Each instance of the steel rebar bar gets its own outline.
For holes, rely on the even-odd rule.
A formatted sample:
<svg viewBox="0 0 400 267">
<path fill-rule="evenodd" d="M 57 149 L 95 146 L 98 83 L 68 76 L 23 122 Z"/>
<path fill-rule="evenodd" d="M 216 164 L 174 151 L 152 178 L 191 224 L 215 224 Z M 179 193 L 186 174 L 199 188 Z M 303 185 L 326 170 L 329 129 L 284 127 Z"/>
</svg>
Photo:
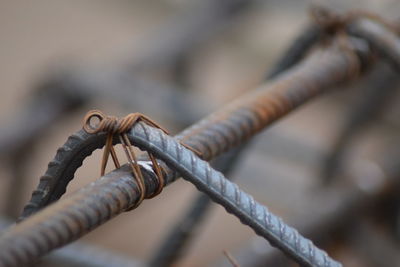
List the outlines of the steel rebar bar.
<svg viewBox="0 0 400 267">
<path fill-rule="evenodd" d="M 324 252 L 315 247 L 312 242 L 304 238 L 294 229 L 285 224 L 280 218 L 269 212 L 267 208 L 257 202 L 249 195 L 239 189 L 237 185 L 229 181 L 220 173 L 212 169 L 206 161 L 201 160 L 191 151 L 180 144 L 172 137 L 165 135 L 161 130 L 152 128 L 142 123 L 137 123 L 129 133 L 129 137 L 133 143 L 143 150 L 151 152 L 166 163 L 170 168 L 176 171 L 202 191 L 209 195 L 214 201 L 222 205 L 226 210 L 239 218 L 242 223 L 248 225 L 258 234 L 269 240 L 271 244 L 281 249 L 290 257 L 305 266 L 342 266 L 333 260 Z M 120 213 L 134 207 L 139 199 L 138 188 L 135 180 L 125 180 L 121 186 L 118 181 L 111 182 L 111 188 L 105 189 L 101 188 L 108 176 L 105 176 L 90 187 L 80 190 L 69 198 L 58 202 L 14 227 L 0 238 L 0 262 L 6 266 L 12 266 L 27 263 L 53 249 L 69 242 L 80 236 L 81 231 L 89 231 Z M 130 188 L 129 192 L 124 190 Z"/>
<path fill-rule="evenodd" d="M 356 54 L 334 45 L 313 51 L 312 55 L 292 70 L 281 76 L 271 84 L 238 100 L 224 109 L 201 121 L 177 136 L 177 140 L 184 141 L 186 145 L 193 147 L 200 151 L 204 159 L 209 159 L 216 156 L 248 139 L 253 135 L 306 101 L 332 87 L 353 78 L 362 67 L 363 57 L 368 55 L 369 50 L 367 46 L 362 45 Z M 61 245 L 59 241 L 68 236 L 68 241 L 75 239 L 129 207 L 137 196 L 137 189 L 126 166 L 113 172 L 77 193 L 72 197 L 63 201 L 64 205 L 71 205 L 72 210 L 77 210 L 79 214 L 60 214 L 59 223 L 64 225 L 61 229 L 63 234 L 54 236 L 41 245 L 48 249 L 49 245 Z M 18 225 L 2 238 L 3 241 L 19 233 L 19 229 L 24 229 L 24 225 L 35 225 L 42 220 L 47 220 L 60 204 L 56 203 L 31 219 Z M 12 243 L 27 248 L 30 253 L 18 257 L 41 254 L 45 252 L 36 249 L 27 243 L 19 243 L 17 238 Z M 155 179 L 146 179 L 147 192 L 151 193 L 156 187 Z M 166 168 L 167 182 L 171 182 L 177 178 L 177 173 Z M 84 197 L 88 197 L 93 189 L 96 193 L 96 201 L 83 201 Z M 43 229 L 38 231 L 26 233 L 40 238 L 43 233 Z M 82 202 L 93 207 L 87 211 L 81 209 Z M 88 222 L 86 227 L 76 224 L 75 220 Z M 56 230 L 54 225 L 47 225 L 47 232 L 51 229 Z M 66 220 L 76 227 L 67 227 Z M 101 216 L 96 217 L 96 210 Z M 3 245 L 12 245 L 8 242 Z"/>
<path fill-rule="evenodd" d="M 214 113 L 174 137 L 179 141 L 200 152 L 203 159 L 209 160 L 241 144 L 278 119 L 313 97 L 324 92 L 329 88 L 354 78 L 363 66 L 360 62 L 364 62 L 369 49 L 358 39 L 355 43 L 361 50 L 352 53 L 349 49 L 343 49 L 335 43 L 330 46 L 317 49 L 305 60 L 299 65 L 282 75 L 275 81 L 268 83 L 240 98 L 224 108 Z M 94 149 L 103 147 L 105 138 L 100 136 L 85 147 L 77 146 L 77 150 L 70 147 L 61 148 L 46 173 L 41 179 L 38 189 L 33 195 L 32 200 L 39 199 L 42 203 L 35 203 L 31 201 L 30 214 L 56 200 L 63 194 L 68 183 L 72 179 L 77 167 L 81 165 L 84 158 L 91 154 Z M 65 181 L 57 181 L 61 178 Z M 46 198 L 43 202 L 40 198 Z M 168 170 L 164 171 L 169 174 Z M 57 185 L 58 189 L 54 190 Z"/>
<path fill-rule="evenodd" d="M 200 194 L 192 200 L 188 208 L 184 213 L 182 217 L 175 222 L 150 259 L 150 266 L 170 266 L 175 262 L 183 255 L 183 251 L 193 236 L 193 233 L 204 220 L 204 216 L 211 206 L 211 201 L 206 195 Z M 318 25 L 310 24 L 293 40 L 291 45 L 287 48 L 282 57 L 274 64 L 272 69 L 267 73 L 267 80 L 273 79 L 278 75 L 296 65 L 309 51 L 318 41 L 322 32 Z M 243 152 L 249 144 L 243 144 L 238 147 L 222 155 L 223 159 L 213 163 L 214 167 L 225 175 L 229 177 L 235 166 L 237 166 Z"/>
<path fill-rule="evenodd" d="M 359 19 L 353 23 L 349 25 L 349 32 L 353 35 L 362 38 L 370 43 L 370 45 L 378 51 L 382 57 L 386 60 L 398 71 L 400 71 L 400 38 L 395 31 L 390 29 L 381 23 L 374 21 L 370 19 Z"/>
<path fill-rule="evenodd" d="M 341 128 L 339 133 L 332 146 L 332 150 L 327 157 L 321 172 L 321 179 L 325 184 L 329 184 L 334 181 L 335 176 L 340 172 L 341 166 L 348 150 L 354 139 L 359 133 L 379 115 L 385 111 L 390 105 L 394 95 L 398 88 L 399 82 L 399 78 L 398 73 L 384 65 L 374 72 L 368 81 L 368 84 L 358 92 L 360 96 L 346 113 L 343 125 Z"/>
</svg>

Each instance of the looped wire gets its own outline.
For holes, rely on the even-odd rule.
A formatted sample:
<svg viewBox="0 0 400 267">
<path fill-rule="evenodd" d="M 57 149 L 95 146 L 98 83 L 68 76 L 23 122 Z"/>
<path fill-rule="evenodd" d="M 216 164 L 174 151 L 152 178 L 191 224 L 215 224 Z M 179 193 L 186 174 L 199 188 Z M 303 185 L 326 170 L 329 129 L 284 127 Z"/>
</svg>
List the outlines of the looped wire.
<svg viewBox="0 0 400 267">
<path fill-rule="evenodd" d="M 115 167 L 119 168 L 120 164 L 113 146 L 113 139 L 117 134 L 130 165 L 139 189 L 140 195 L 139 199 L 133 207 L 129 208 L 129 210 L 137 207 L 146 197 L 146 190 L 145 183 L 141 169 L 139 165 L 131 143 L 126 133 L 138 122 L 142 121 L 149 125 L 159 129 L 168 134 L 168 132 L 152 120 L 140 113 L 132 113 L 122 118 L 118 118 L 114 116 L 107 116 L 102 112 L 98 110 L 93 110 L 88 112 L 84 118 L 83 125 L 83 129 L 90 134 L 95 134 L 101 132 L 106 132 L 108 133 L 102 159 L 101 168 L 101 176 L 104 175 L 110 153 L 113 160 Z M 165 183 L 165 180 L 160 166 L 155 157 L 151 153 L 147 153 L 152 163 L 152 168 L 158 180 L 158 187 L 154 193 L 146 198 L 151 198 L 161 193 Z M 94 119 L 99 121 L 94 125 Z"/>
</svg>

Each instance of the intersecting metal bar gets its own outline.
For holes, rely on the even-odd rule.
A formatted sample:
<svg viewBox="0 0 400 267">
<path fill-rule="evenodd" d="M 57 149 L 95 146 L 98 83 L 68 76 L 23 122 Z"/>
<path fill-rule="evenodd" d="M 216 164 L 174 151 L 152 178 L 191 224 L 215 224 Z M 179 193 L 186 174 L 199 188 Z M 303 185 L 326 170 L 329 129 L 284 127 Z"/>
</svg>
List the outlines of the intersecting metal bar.
<svg viewBox="0 0 400 267">
<path fill-rule="evenodd" d="M 358 56 L 354 53 L 342 50 L 334 44 L 323 49 L 317 49 L 305 60 L 297 66 L 281 75 L 275 80 L 266 84 L 231 103 L 224 108 L 214 113 L 185 130 L 175 137 L 190 147 L 202 152 L 202 159 L 210 159 L 244 142 L 264 128 L 305 102 L 331 88 L 356 77 L 362 66 L 359 55 L 363 61 L 366 54 L 369 50 L 367 46 L 361 46 Z"/>
<path fill-rule="evenodd" d="M 80 69 L 74 71 L 66 69 L 52 74 L 51 78 L 45 79 L 38 85 L 37 96 L 15 123 L 1 132 L 0 141 L 0 151 L 5 154 L 21 149 L 41 134 L 40 130 L 44 129 L 62 114 L 66 114 L 71 108 L 84 103 L 91 97 L 100 93 L 106 94 L 110 96 L 121 94 L 117 100 L 132 104 L 131 94 L 133 89 L 141 88 L 149 95 L 148 90 L 156 88 L 163 88 L 156 93 L 161 93 L 166 91 L 172 95 L 171 99 L 176 98 L 177 94 L 172 94 L 176 89 L 136 75 L 132 75 L 131 69 L 126 67 L 111 71 L 100 70 L 92 72 Z M 161 62 L 172 62 L 193 48 L 193 44 L 209 37 L 218 25 L 226 23 L 249 6 L 251 1 L 236 0 L 232 1 L 204 1 L 196 11 L 192 10 L 172 24 L 159 32 L 163 34 L 168 33 L 169 46 L 160 45 L 165 39 L 164 35 L 158 37 L 153 43 L 157 44 L 156 48 L 147 53 L 141 54 L 143 60 L 138 59 L 131 64 L 134 69 L 144 65 L 159 66 Z M 31 114 L 35 114 L 35 120 L 30 120 Z M 30 131 L 21 131 L 21 125 Z M 116 89 L 110 94 L 110 87 Z M 168 94 L 158 97 L 164 99 Z M 159 105 L 164 102 L 161 101 L 155 104 Z"/>
<path fill-rule="evenodd" d="M 381 64 L 379 69 L 376 69 L 369 78 L 366 85 L 358 92 L 360 96 L 351 106 L 345 116 L 343 125 L 339 131 L 338 135 L 332 146 L 332 150 L 327 157 L 321 172 L 321 179 L 327 184 L 335 180 L 334 179 L 340 171 L 342 162 L 345 157 L 347 150 L 354 140 L 354 137 L 364 129 L 367 124 L 376 119 L 376 117 L 388 108 L 393 97 L 397 91 L 400 79 L 398 73 L 386 65 Z"/>
<path fill-rule="evenodd" d="M 185 247 L 192 237 L 195 231 L 204 220 L 204 217 L 211 206 L 211 200 L 205 195 L 199 194 L 192 201 L 188 208 L 184 213 L 182 217 L 177 220 L 159 246 L 150 260 L 150 266 L 170 266 L 182 256 Z M 274 78 L 281 73 L 296 65 L 309 51 L 318 41 L 322 32 L 318 25 L 312 24 L 306 27 L 294 40 L 282 56 L 273 66 L 267 76 L 267 80 Z M 231 171 L 237 166 L 243 152 L 243 150 L 250 144 L 246 143 L 239 146 L 222 155 L 215 161 L 211 163 L 215 168 L 231 179 Z"/>
<path fill-rule="evenodd" d="M 348 50 L 344 51 L 335 45 L 315 51 L 311 56 L 292 70 L 270 84 L 238 100 L 186 130 L 175 138 L 202 152 L 203 159 L 210 159 L 237 145 L 246 140 L 279 118 L 285 115 L 306 101 L 332 87 L 353 78 L 361 68 L 359 56 L 368 56 L 369 50 L 365 48 L 356 54 Z M 14 246 L 23 248 L 29 255 L 18 255 L 18 251 L 15 251 L 20 259 L 42 254 L 52 247 L 56 247 L 76 239 L 130 207 L 138 197 L 137 187 L 127 166 L 123 166 L 122 168 L 112 172 L 89 186 L 81 190 L 69 198 L 53 205 L 13 228 L 1 238 L 2 242 L 1 248 L 6 248 L 10 243 L 4 241 L 12 239 Z M 59 224 L 50 224 L 50 218 L 60 205 L 66 205 L 71 207 L 70 212 L 59 213 Z M 146 179 L 147 192 L 150 194 L 157 188 L 156 179 Z M 28 243 L 12 237 L 25 234 L 37 236 Z M 166 169 L 168 184 L 177 178 L 177 173 L 171 170 Z M 3 250 L 2 257 L 5 262 L 16 263 L 10 254 Z M 40 226 L 37 232 L 25 232 L 27 226 L 35 226 L 38 222 Z M 45 235 L 49 237 L 44 242 L 39 244 L 36 238 Z M 84 210 L 82 202 L 90 209 Z M 55 235 L 48 236 L 50 229 Z M 63 226 L 62 228 L 53 228 Z"/>
<path fill-rule="evenodd" d="M 294 229 L 284 223 L 280 218 L 269 212 L 267 208 L 256 201 L 249 195 L 239 189 L 237 185 L 230 182 L 220 173 L 212 169 L 206 161 L 201 160 L 192 152 L 160 130 L 152 128 L 143 123 L 138 123 L 130 130 L 129 137 L 134 144 L 145 151 L 149 151 L 162 160 L 171 168 L 180 173 L 182 177 L 194 184 L 198 189 L 206 193 L 216 202 L 222 205 L 229 212 L 239 218 L 242 223 L 249 226 L 258 234 L 264 237 L 273 245 L 279 248 L 299 263 L 305 266 L 338 267 L 342 265 L 333 260 L 323 251 L 314 246 L 311 241 L 303 237 Z M 108 218 L 135 207 L 140 195 L 132 195 L 124 190 L 115 183 L 106 190 L 101 189 L 101 181 L 93 183 L 86 191 L 81 189 L 69 199 L 60 201 L 48 207 L 46 216 L 46 209 L 17 225 L 0 239 L 0 245 L 3 249 L 0 253 L 0 261 L 5 265 L 25 264 L 33 260 L 37 257 L 79 236 L 79 229 L 89 231 Z M 131 181 L 130 186 L 134 185 L 136 190 L 138 187 L 135 181 Z M 106 203 L 106 208 L 95 203 Z"/>
<path fill-rule="evenodd" d="M 163 111 L 170 110 L 163 113 L 166 119 L 185 127 L 199 118 L 204 106 L 197 105 L 206 101 L 197 101 L 187 96 L 183 96 L 182 92 L 178 95 L 176 89 L 136 75 L 132 75 L 132 69 L 139 69 L 145 66 L 173 65 L 180 61 L 192 50 L 194 45 L 209 38 L 219 29 L 236 18 L 251 5 L 252 1 L 235 0 L 233 1 L 203 1 L 196 9 L 196 13 L 192 10 L 161 31 L 162 34 L 153 40 L 154 48 L 146 53 L 141 53 L 143 59 L 136 59 L 130 66 L 119 69 L 115 72 L 102 70 L 95 72 L 66 70 L 53 74 L 41 84 L 38 93 L 45 97 L 43 102 L 41 97 L 34 97 L 33 105 L 26 110 L 28 114 L 23 114 L 18 118 L 22 120 L 6 128 L 6 132 L 0 132 L 0 150 L 3 155 L 12 155 L 16 153 L 16 157 L 29 146 L 33 145 L 46 127 L 63 115 L 68 114 L 71 109 L 69 100 L 78 101 L 80 107 L 96 94 L 102 93 L 108 97 L 115 98 L 123 104 L 130 106 L 134 105 L 138 109 L 151 114 L 151 109 L 140 104 L 144 102 L 151 103 L 155 106 L 161 106 Z M 24 187 L 22 169 L 16 169 L 10 185 L 9 196 L 7 197 L 6 212 L 9 216 L 16 217 L 18 212 L 16 208 Z M 136 92 L 145 92 L 144 96 L 148 98 L 150 89 L 157 89 L 158 98 L 153 97 L 146 101 L 136 95 L 141 101 L 134 102 L 131 96 L 134 87 Z M 38 115 L 34 122 L 30 120 L 32 114 Z M 110 88 L 115 88 L 110 95 Z M 165 96 L 159 96 L 162 91 Z M 15 161 L 15 157 L 8 160 Z M 47 110 L 44 114 L 41 110 Z M 75 109 L 77 107 L 73 101 Z M 160 99 L 164 101 L 156 101 Z"/>
<path fill-rule="evenodd" d="M 350 25 L 349 30 L 351 34 L 367 40 L 383 57 L 385 59 L 398 71 L 400 71 L 400 39 L 396 32 L 389 29 L 382 24 L 378 22 L 368 19 L 360 19 Z"/>
</svg>

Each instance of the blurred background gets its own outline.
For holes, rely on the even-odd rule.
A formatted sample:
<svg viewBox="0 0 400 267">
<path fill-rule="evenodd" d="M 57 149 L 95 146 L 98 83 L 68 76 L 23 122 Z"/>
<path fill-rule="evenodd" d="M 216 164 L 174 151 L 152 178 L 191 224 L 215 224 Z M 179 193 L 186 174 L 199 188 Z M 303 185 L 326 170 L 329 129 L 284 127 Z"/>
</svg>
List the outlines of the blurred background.
<svg viewBox="0 0 400 267">
<path fill-rule="evenodd" d="M 82 119 L 88 110 L 96 108 L 113 115 L 122 116 L 132 112 L 143 112 L 175 134 L 209 113 L 262 83 L 275 62 L 309 22 L 308 7 L 316 1 L 272 0 L 210 0 L 62 1 L 58 0 L 20 1 L 0 0 L 0 119 L 2 123 L 0 130 L 0 208 L 5 222 L 18 216 L 58 148 L 63 144 L 69 135 L 81 128 Z M 398 76 L 383 63 L 370 71 L 365 78 L 316 99 L 283 119 L 255 138 L 231 174 L 242 188 L 313 240 L 346 266 L 399 266 L 400 202 L 397 189 L 392 183 L 399 161 L 399 113 L 397 88 Z M 162 240 L 199 193 L 192 185 L 184 181 L 178 181 L 165 189 L 161 195 L 145 202 L 135 211 L 123 214 L 95 230 L 79 241 L 133 261 L 146 261 L 153 257 Z M 292 266 L 281 254 L 219 206 L 213 205 L 175 266 L 231 266 L 221 251 L 228 250 L 242 266 L 263 266 L 268 262 L 277 266 Z M 397 19 L 400 2 L 393 0 L 318 1 L 340 11 L 358 8 L 368 9 L 389 19 Z M 80 168 L 64 197 L 99 177 L 101 151 L 96 151 Z M 60 260 L 48 259 L 37 265 L 61 264 Z M 326 177 L 332 181 L 326 185 Z"/>
</svg>

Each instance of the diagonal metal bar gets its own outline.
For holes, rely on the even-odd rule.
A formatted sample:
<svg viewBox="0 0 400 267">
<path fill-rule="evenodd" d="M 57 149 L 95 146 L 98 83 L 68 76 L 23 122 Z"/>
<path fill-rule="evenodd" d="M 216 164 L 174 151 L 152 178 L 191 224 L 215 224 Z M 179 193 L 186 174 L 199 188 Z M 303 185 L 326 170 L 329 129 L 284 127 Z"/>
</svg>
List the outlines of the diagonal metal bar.
<svg viewBox="0 0 400 267">
<path fill-rule="evenodd" d="M 181 217 L 176 221 L 158 247 L 149 262 L 151 266 L 170 266 L 175 262 L 183 255 L 183 251 L 192 238 L 195 231 L 204 220 L 207 212 L 211 206 L 211 200 L 206 195 L 198 194 L 192 201 L 188 208 Z M 318 25 L 310 24 L 294 40 L 278 61 L 274 65 L 267 75 L 267 80 L 272 79 L 284 71 L 288 70 L 300 61 L 318 41 L 322 32 Z M 228 177 L 237 164 L 244 150 L 249 144 L 243 144 L 224 154 L 211 164 Z"/>
<path fill-rule="evenodd" d="M 181 133 L 175 138 L 200 151 L 204 159 L 210 159 L 245 141 L 261 130 L 300 105 L 315 96 L 334 86 L 353 78 L 361 67 L 361 62 L 366 62 L 363 57 L 368 56 L 368 49 L 358 50 L 356 54 L 347 49 L 343 50 L 335 45 L 314 51 L 312 55 L 292 70 L 281 76 L 271 84 L 263 86 L 260 90 L 245 96 Z M 12 229 L 1 238 L 2 257 L 6 262 L 13 263 L 40 255 L 53 248 L 74 240 L 130 207 L 138 197 L 137 187 L 132 178 L 128 167 L 124 166 L 76 193 L 72 197 L 57 203 L 28 220 L 18 225 Z M 146 179 L 147 192 L 151 194 L 157 187 L 156 179 Z M 178 175 L 174 170 L 166 169 L 168 183 L 174 181 Z M 56 217 L 52 216 L 57 208 L 70 206 L 69 212 L 62 212 Z M 12 245 L 16 248 L 23 248 L 26 253 L 16 250 L 11 255 L 8 249 Z M 40 227 L 35 231 L 26 231 L 30 227 Z M 47 231 L 48 235 L 46 239 L 41 238 Z M 83 210 L 83 205 L 88 206 L 87 210 Z M 49 223 L 57 220 L 57 224 Z"/>
<path fill-rule="evenodd" d="M 385 154 L 375 160 L 365 162 L 366 166 L 372 166 L 377 167 L 381 172 L 374 175 L 374 184 L 364 181 L 365 177 L 347 177 L 350 182 L 346 183 L 335 183 L 328 187 L 323 187 L 314 194 L 306 197 L 304 202 L 307 203 L 306 209 L 301 202 L 298 208 L 294 208 L 289 220 L 290 224 L 294 226 L 302 233 L 314 240 L 326 240 L 331 234 L 339 229 L 348 229 L 344 226 L 354 224 L 354 218 L 371 212 L 371 207 L 381 207 L 382 197 L 391 194 L 396 194 L 400 184 L 398 177 L 400 170 L 399 157 L 399 153 L 398 149 L 394 147 Z M 272 248 L 266 245 L 263 251 L 256 249 L 253 243 L 247 243 L 233 256 L 245 266 L 275 266 L 277 261 L 282 260 L 282 255 Z M 259 240 L 254 240 L 255 244 L 260 244 Z M 215 266 L 227 266 L 224 264 L 216 264 Z M 314 220 L 308 220 L 311 216 Z"/>
<path fill-rule="evenodd" d="M 397 71 L 400 71 L 400 39 L 397 33 L 387 27 L 381 23 L 374 21 L 370 19 L 359 19 L 353 23 L 349 25 L 348 30 L 352 35 L 357 36 L 363 39 L 368 41 L 372 47 L 376 49 L 384 59 L 388 61 Z"/>
<path fill-rule="evenodd" d="M 372 77 L 369 78 L 366 84 L 359 93 L 360 95 L 353 104 L 348 112 L 346 112 L 343 125 L 339 131 L 338 135 L 332 146 L 332 150 L 327 157 L 322 168 L 320 176 L 324 184 L 329 184 L 334 181 L 336 176 L 340 172 L 342 164 L 349 147 L 354 141 L 357 134 L 361 133 L 364 128 L 373 121 L 382 113 L 389 108 L 394 96 L 397 91 L 399 83 L 399 74 L 385 64 L 372 73 Z"/>
<path fill-rule="evenodd" d="M 75 242 L 68 245 L 45 256 L 38 264 L 44 263 L 47 267 L 48 264 L 56 264 L 63 267 L 130 267 L 143 266 L 143 264 L 139 261 L 105 249 L 82 242 Z M 4 217 L 0 217 L 0 233 L 12 225 L 12 220 Z"/>
<path fill-rule="evenodd" d="M 226 210 L 239 218 L 241 222 L 249 226 L 258 234 L 269 240 L 271 244 L 279 248 L 296 261 L 305 266 L 342 266 L 333 260 L 323 251 L 314 246 L 311 241 L 303 237 L 294 229 L 287 225 L 278 217 L 269 212 L 267 208 L 256 201 L 248 194 L 240 190 L 237 185 L 229 181 L 220 173 L 212 169 L 206 161 L 201 160 L 191 151 L 180 144 L 173 138 L 166 135 L 161 130 L 152 128 L 143 123 L 137 123 L 130 132 L 129 137 L 133 143 L 143 150 L 150 151 L 202 191 L 206 193 L 215 201 L 225 207 Z M 0 239 L 0 262 L 7 266 L 27 263 L 39 256 L 75 238 L 79 237 L 80 231 L 88 231 L 112 217 L 135 206 L 140 194 L 131 194 L 138 190 L 136 182 L 132 179 L 123 181 L 125 186 L 118 185 L 118 181 L 113 182 L 111 186 L 104 191 L 103 187 L 105 178 L 78 192 L 68 199 L 60 201 L 13 228 Z M 126 185 L 132 189 L 128 192 L 124 190 Z M 103 208 L 100 203 L 105 203 Z"/>
<path fill-rule="evenodd" d="M 328 47 L 316 50 L 305 60 L 299 65 L 282 75 L 273 82 L 264 84 L 257 90 L 249 93 L 190 127 L 175 137 L 178 141 L 182 142 L 200 152 L 203 159 L 210 160 L 223 153 L 241 144 L 272 123 L 308 100 L 334 86 L 348 80 L 352 80 L 362 67 L 361 62 L 367 62 L 367 46 L 361 45 L 362 50 L 355 53 L 348 49 L 343 49 L 335 43 Z M 54 159 L 50 164 L 46 174 L 42 176 L 37 190 L 33 193 L 31 202 L 24 211 L 23 217 L 28 215 L 56 200 L 64 193 L 67 185 L 72 178 L 77 168 L 81 165 L 84 158 L 88 156 L 96 149 L 104 146 L 105 135 L 100 134 L 87 140 L 83 136 L 72 136 L 70 141 L 66 143 L 66 147 L 60 148 Z M 173 179 L 177 176 L 173 171 L 166 169 L 167 179 Z M 363 44 L 358 39 L 355 45 Z M 34 200 L 39 198 L 40 203 Z M 156 181 L 156 177 L 150 177 Z"/>
<path fill-rule="evenodd" d="M 181 125 L 186 126 L 194 120 L 199 118 L 198 114 L 201 109 L 193 106 L 196 101 L 187 96 L 183 97 L 182 91 L 178 96 L 176 89 L 136 75 L 132 75 L 132 69 L 139 69 L 145 66 L 150 67 L 165 65 L 173 65 L 180 61 L 192 50 L 194 46 L 214 36 L 216 32 L 236 19 L 250 7 L 253 1 L 234 0 L 221 2 L 207 1 L 196 6 L 196 12 L 192 9 L 165 26 L 153 40 L 154 47 L 145 53 L 141 53 L 142 58 L 136 58 L 132 63 L 116 71 L 106 70 L 99 70 L 91 72 L 84 70 L 65 69 L 55 73 L 51 73 L 50 77 L 45 77 L 43 82 L 39 84 L 32 102 L 17 119 L 16 123 L 11 124 L 0 132 L 0 152 L 5 156 L 12 155 L 11 161 L 16 158 L 20 159 L 19 155 L 29 146 L 33 145 L 46 127 L 67 114 L 88 102 L 91 97 L 101 94 L 109 98 L 114 98 L 122 104 L 149 111 L 148 105 L 142 105 L 143 101 L 135 101 L 131 96 L 133 87 L 136 91 L 145 92 L 144 96 L 148 98 L 147 103 L 151 103 L 155 106 L 163 106 L 162 110 L 170 110 L 164 113 L 170 121 L 174 121 Z M 15 169 L 6 206 L 6 214 L 14 217 L 18 215 L 15 209 L 20 199 L 24 176 L 21 169 Z M 148 97 L 148 91 L 153 88 L 158 89 L 157 93 L 163 92 L 164 96 L 158 98 Z M 191 109 L 187 109 L 185 103 L 191 103 Z M 35 120 L 31 120 L 31 113 L 36 115 Z M 109 88 L 114 88 L 111 95 L 109 92 Z M 182 98 L 186 101 L 175 101 Z M 156 101 L 161 98 L 164 101 Z"/>
</svg>

